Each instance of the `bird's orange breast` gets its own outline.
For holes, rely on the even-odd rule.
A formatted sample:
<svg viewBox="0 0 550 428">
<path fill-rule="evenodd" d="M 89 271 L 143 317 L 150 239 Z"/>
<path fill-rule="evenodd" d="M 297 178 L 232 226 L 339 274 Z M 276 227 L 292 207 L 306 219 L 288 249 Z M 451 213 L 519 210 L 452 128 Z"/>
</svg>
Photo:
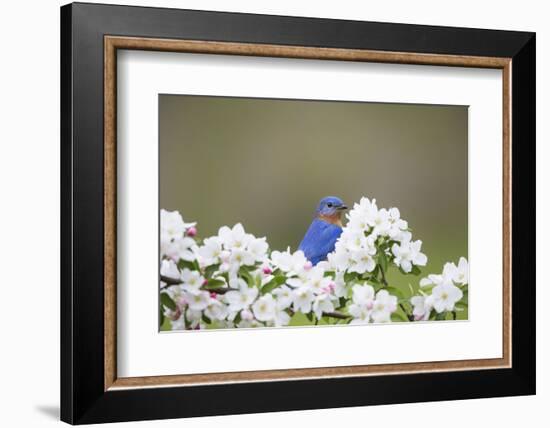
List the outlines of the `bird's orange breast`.
<svg viewBox="0 0 550 428">
<path fill-rule="evenodd" d="M 339 212 L 331 216 L 325 215 L 319 215 L 319 217 L 318 218 L 328 223 L 336 225 L 340 227 L 342 227 L 341 213 Z"/>
</svg>

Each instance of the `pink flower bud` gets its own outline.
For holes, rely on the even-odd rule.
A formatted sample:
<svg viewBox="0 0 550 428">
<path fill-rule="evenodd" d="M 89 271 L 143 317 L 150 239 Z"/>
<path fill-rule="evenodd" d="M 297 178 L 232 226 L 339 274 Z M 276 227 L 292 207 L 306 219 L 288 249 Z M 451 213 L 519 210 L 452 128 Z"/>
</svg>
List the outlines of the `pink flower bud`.
<svg viewBox="0 0 550 428">
<path fill-rule="evenodd" d="M 251 320 L 253 319 L 253 315 L 251 311 L 245 309 L 241 311 L 241 319 L 246 320 Z"/>
<path fill-rule="evenodd" d="M 192 237 L 196 236 L 197 232 L 197 231 L 196 227 L 192 226 L 187 229 L 186 234 L 187 236 Z"/>
<path fill-rule="evenodd" d="M 208 279 L 204 279 L 202 283 L 202 286 L 206 286 L 208 283 Z"/>
<path fill-rule="evenodd" d="M 210 297 L 214 299 L 217 299 L 217 293 L 213 291 L 210 292 Z"/>
<path fill-rule="evenodd" d="M 270 275 L 272 273 L 272 269 L 268 266 L 265 266 L 263 269 L 263 273 L 266 275 Z"/>
<path fill-rule="evenodd" d="M 307 261 L 304 266 L 304 270 L 308 271 L 309 270 L 313 267 L 312 263 L 309 261 Z"/>
</svg>

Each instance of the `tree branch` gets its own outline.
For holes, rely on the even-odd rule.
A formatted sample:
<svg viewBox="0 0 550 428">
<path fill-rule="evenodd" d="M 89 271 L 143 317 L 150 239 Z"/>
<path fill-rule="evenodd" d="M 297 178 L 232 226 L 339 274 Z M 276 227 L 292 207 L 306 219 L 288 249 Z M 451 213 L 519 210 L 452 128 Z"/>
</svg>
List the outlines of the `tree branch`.
<svg viewBox="0 0 550 428">
<path fill-rule="evenodd" d="M 348 319 L 353 317 L 351 315 L 347 315 L 339 312 L 323 312 L 323 316 L 325 316 L 340 319 Z"/>
<path fill-rule="evenodd" d="M 165 283 L 166 283 L 166 285 L 160 288 L 166 288 L 173 285 L 178 285 L 182 283 L 183 282 L 179 279 L 169 277 L 162 275 L 160 275 L 160 280 Z"/>
</svg>

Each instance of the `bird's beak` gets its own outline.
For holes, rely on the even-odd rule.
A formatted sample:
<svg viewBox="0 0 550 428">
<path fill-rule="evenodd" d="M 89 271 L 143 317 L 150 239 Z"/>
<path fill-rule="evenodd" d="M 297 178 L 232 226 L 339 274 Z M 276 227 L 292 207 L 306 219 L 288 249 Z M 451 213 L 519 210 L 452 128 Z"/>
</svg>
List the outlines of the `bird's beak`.
<svg viewBox="0 0 550 428">
<path fill-rule="evenodd" d="M 341 210 L 346 210 L 348 207 L 347 206 L 343 204 L 343 205 L 340 206 L 336 209 Z"/>
</svg>

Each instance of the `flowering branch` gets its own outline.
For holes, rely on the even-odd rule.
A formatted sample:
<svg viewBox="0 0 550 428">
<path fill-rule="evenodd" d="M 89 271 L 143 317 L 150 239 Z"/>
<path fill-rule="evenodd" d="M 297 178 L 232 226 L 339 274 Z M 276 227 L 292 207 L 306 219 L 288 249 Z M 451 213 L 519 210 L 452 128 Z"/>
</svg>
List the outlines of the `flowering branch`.
<svg viewBox="0 0 550 428">
<path fill-rule="evenodd" d="M 398 208 L 378 209 L 376 201 L 362 198 L 347 215 L 347 223 L 328 258 L 314 266 L 306 258 L 302 251 L 270 251 L 265 238 L 258 238 L 246 232 L 240 223 L 231 228 L 223 226 L 216 235 L 200 241 L 194 240 L 197 233 L 196 223 L 185 223 L 179 213 L 161 210 L 161 267 L 160 271 L 161 323 L 173 330 L 213 328 L 240 328 L 297 325 L 307 324 L 302 315 L 313 325 L 324 319 L 328 324 L 331 318 L 351 324 L 361 324 L 397 321 L 442 320 L 449 314 L 454 320 L 458 310 L 467 309 L 467 261 L 462 257 L 457 265 L 447 262 L 441 275 L 429 275 L 421 280 L 415 292 L 411 286 L 410 295 L 388 284 L 386 274 L 391 267 L 404 275 L 421 273 L 419 267 L 427 265 L 427 258 L 421 251 L 422 242 L 413 240 L 407 222 L 401 218 Z M 396 313 L 398 306 L 404 312 L 406 320 Z M 405 305 L 407 301 L 412 305 L 412 314 Z"/>
</svg>

